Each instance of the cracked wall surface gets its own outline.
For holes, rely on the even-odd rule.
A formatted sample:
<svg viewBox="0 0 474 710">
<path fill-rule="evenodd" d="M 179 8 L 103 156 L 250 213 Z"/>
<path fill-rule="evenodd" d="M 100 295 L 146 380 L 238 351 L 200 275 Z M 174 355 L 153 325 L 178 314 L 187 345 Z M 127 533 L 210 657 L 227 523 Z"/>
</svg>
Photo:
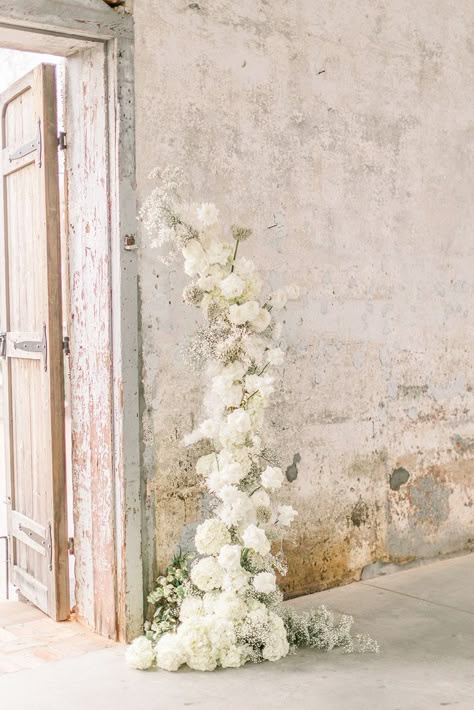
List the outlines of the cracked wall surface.
<svg viewBox="0 0 474 710">
<path fill-rule="evenodd" d="M 405 0 L 362 3 L 352 0 L 283 2 L 214 0 L 182 1 L 135 0 L 138 193 L 142 200 L 150 189 L 146 177 L 153 166 L 177 166 L 188 176 L 187 198 L 217 202 L 226 221 L 248 223 L 258 235 L 244 247 L 273 286 L 297 282 L 305 294 L 286 316 L 287 362 L 268 418 L 267 441 L 280 451 L 288 482 L 284 493 L 301 514 L 285 546 L 290 568 L 284 584 L 288 596 L 310 592 L 359 578 L 364 567 L 387 563 L 400 564 L 468 548 L 474 542 L 474 374 L 473 351 L 474 243 L 472 239 L 474 125 L 471 95 L 474 82 L 474 12 L 470 1 Z M 154 555 L 162 568 L 178 545 L 191 546 L 193 531 L 210 506 L 193 471 L 198 452 L 181 449 L 179 442 L 198 417 L 203 383 L 190 372 L 179 355 L 180 342 L 196 327 L 200 316 L 180 301 L 184 280 L 179 267 L 159 266 L 144 249 L 139 256 L 139 284 L 141 300 L 143 468 L 145 480 L 145 529 L 157 531 L 147 564 L 151 580 Z"/>
</svg>

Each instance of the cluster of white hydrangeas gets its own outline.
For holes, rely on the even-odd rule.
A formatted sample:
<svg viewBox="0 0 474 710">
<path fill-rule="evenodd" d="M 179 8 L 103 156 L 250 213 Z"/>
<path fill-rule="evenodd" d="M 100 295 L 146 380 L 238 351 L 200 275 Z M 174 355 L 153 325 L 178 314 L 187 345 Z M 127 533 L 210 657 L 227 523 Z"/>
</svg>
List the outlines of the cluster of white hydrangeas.
<svg viewBox="0 0 474 710">
<path fill-rule="evenodd" d="M 204 399 L 205 417 L 184 442 L 187 447 L 203 439 L 211 443 L 212 453 L 199 457 L 195 468 L 217 501 L 212 517 L 197 527 L 195 546 L 200 556 L 191 567 L 189 595 L 182 604 L 177 632 L 164 634 L 154 648 L 156 665 L 160 668 L 175 671 L 183 664 L 198 670 L 212 670 L 217 667 L 237 667 L 249 661 L 276 660 L 288 654 L 289 646 L 283 621 L 275 610 L 278 596 L 275 572 L 275 559 L 271 554 L 272 541 L 282 537 L 297 514 L 293 507 L 272 502 L 272 495 L 281 488 L 284 478 L 282 470 L 268 461 L 260 437 L 265 412 L 274 389 L 276 369 L 284 363 L 284 352 L 280 345 L 281 325 L 273 320 L 273 310 L 284 308 L 288 300 L 298 298 L 298 288 L 294 286 L 261 296 L 263 284 L 252 260 L 237 257 L 239 242 L 249 236 L 250 230 L 233 226 L 233 242 L 222 239 L 217 207 L 207 203 L 184 210 L 171 208 L 169 199 L 165 209 L 154 207 L 147 224 L 154 226 L 158 216 L 169 221 L 159 228 L 160 244 L 166 234 L 182 252 L 185 273 L 195 280 L 185 289 L 184 299 L 201 309 L 207 323 L 200 336 L 208 356 L 208 385 Z"/>
</svg>

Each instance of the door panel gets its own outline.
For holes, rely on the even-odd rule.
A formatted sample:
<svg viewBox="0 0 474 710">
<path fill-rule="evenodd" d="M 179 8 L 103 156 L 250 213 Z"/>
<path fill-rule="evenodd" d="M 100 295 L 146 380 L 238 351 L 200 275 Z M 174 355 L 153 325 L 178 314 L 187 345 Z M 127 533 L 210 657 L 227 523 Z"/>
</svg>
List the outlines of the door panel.
<svg viewBox="0 0 474 710">
<path fill-rule="evenodd" d="M 5 388 L 6 457 L 9 512 L 9 532 L 12 538 L 11 572 L 13 582 L 26 597 L 55 619 L 62 620 L 69 616 L 68 564 L 67 547 L 64 412 L 64 383 L 62 342 L 61 275 L 58 180 L 55 69 L 50 65 L 40 65 L 1 96 L 2 182 L 1 196 L 2 208 L 1 250 L 3 283 L 0 328 L 5 334 L 1 347 Z"/>
</svg>

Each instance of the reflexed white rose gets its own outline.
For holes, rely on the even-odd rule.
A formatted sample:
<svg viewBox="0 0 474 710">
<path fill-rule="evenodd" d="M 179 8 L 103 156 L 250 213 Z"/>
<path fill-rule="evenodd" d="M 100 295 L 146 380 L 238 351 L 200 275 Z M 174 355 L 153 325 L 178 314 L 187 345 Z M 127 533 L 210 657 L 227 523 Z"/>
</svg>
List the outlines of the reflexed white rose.
<svg viewBox="0 0 474 710">
<path fill-rule="evenodd" d="M 265 374 L 260 376 L 258 375 L 248 375 L 245 379 L 245 389 L 249 394 L 253 394 L 254 392 L 259 391 L 265 399 L 270 396 L 274 390 L 273 384 L 274 378 L 269 375 Z"/>
<path fill-rule="evenodd" d="M 219 215 L 219 210 L 214 204 L 210 203 L 202 203 L 196 210 L 198 219 L 201 224 L 205 227 L 211 226 L 217 223 Z"/>
<path fill-rule="evenodd" d="M 258 317 L 260 311 L 260 307 L 257 301 L 249 301 L 241 305 L 235 304 L 230 306 L 229 313 L 229 320 L 236 325 L 242 325 Z"/>
<path fill-rule="evenodd" d="M 199 553 L 209 555 L 218 554 L 222 546 L 230 542 L 230 533 L 224 524 L 218 519 L 212 518 L 205 521 L 197 527 L 195 539 L 196 548 Z"/>
<path fill-rule="evenodd" d="M 220 551 L 218 557 L 218 561 L 221 566 L 226 570 L 233 570 L 241 568 L 241 553 L 242 549 L 240 545 L 225 544 Z"/>
<path fill-rule="evenodd" d="M 280 347 L 274 348 L 268 350 L 266 354 L 268 363 L 273 366 L 277 367 L 283 364 L 285 357 L 284 351 Z"/>
<path fill-rule="evenodd" d="M 280 468 L 268 466 L 261 474 L 261 479 L 262 485 L 266 488 L 270 490 L 276 490 L 280 488 L 283 482 L 284 478 L 283 474 Z"/>
<path fill-rule="evenodd" d="M 167 633 L 160 637 L 156 645 L 156 650 L 157 666 L 163 670 L 172 671 L 177 671 L 181 665 L 185 662 L 185 656 L 182 644 L 178 634 L 174 633 Z"/>
<path fill-rule="evenodd" d="M 256 318 L 251 320 L 251 325 L 254 330 L 259 333 L 265 331 L 269 325 L 271 321 L 271 316 L 269 311 L 265 308 L 261 308 Z"/>
<path fill-rule="evenodd" d="M 213 492 L 218 494 L 224 487 L 239 483 L 240 481 L 245 475 L 240 464 L 238 463 L 231 463 L 213 471 L 207 478 L 207 487 Z"/>
<path fill-rule="evenodd" d="M 224 374 L 213 377 L 212 387 L 218 396 L 227 407 L 239 407 L 242 399 L 243 390 L 241 385 L 233 384 L 233 381 L 229 377 Z"/>
<path fill-rule="evenodd" d="M 288 505 L 279 505 L 277 509 L 277 515 L 278 523 L 283 526 L 290 526 L 293 521 L 298 514 L 298 513 L 292 506 Z"/>
<path fill-rule="evenodd" d="M 295 285 L 291 285 L 286 287 L 286 293 L 288 297 L 288 299 L 293 300 L 297 300 L 300 296 L 300 290 L 299 286 Z"/>
<path fill-rule="evenodd" d="M 220 288 L 225 297 L 229 299 L 233 299 L 239 297 L 243 292 L 245 287 L 245 283 L 236 273 L 232 273 L 224 279 L 220 284 Z"/>
<path fill-rule="evenodd" d="M 243 533 L 242 538 L 245 546 L 254 550 L 263 556 L 267 555 L 270 551 L 271 546 L 264 530 L 254 524 L 250 524 Z"/>
<path fill-rule="evenodd" d="M 182 252 L 185 259 L 184 269 L 186 274 L 190 276 L 193 276 L 197 274 L 201 274 L 207 270 L 209 266 L 209 262 L 205 252 L 198 240 L 192 239 L 183 247 Z"/>
<path fill-rule="evenodd" d="M 133 641 L 127 648 L 126 653 L 126 660 L 128 665 L 133 668 L 140 670 L 145 670 L 151 667 L 155 659 L 155 655 L 151 641 L 144 636 L 140 636 Z"/>
<path fill-rule="evenodd" d="M 271 294 L 270 302 L 273 307 L 278 310 L 283 308 L 286 304 L 288 299 L 287 291 L 280 289 Z"/>
<path fill-rule="evenodd" d="M 253 581 L 253 585 L 257 592 L 262 593 L 268 594 L 274 592 L 276 589 L 276 579 L 274 574 L 270 572 L 262 572 L 255 575 Z"/>
<path fill-rule="evenodd" d="M 255 492 L 251 497 L 251 499 L 255 507 L 270 507 L 270 498 L 264 490 L 260 489 Z"/>
<path fill-rule="evenodd" d="M 228 527 L 234 526 L 244 522 L 246 523 L 255 521 L 255 509 L 249 497 L 244 492 L 242 495 L 235 499 L 232 504 L 224 504 L 217 509 L 217 513 L 219 517 Z M 216 493 L 221 495 L 221 490 Z"/>
<path fill-rule="evenodd" d="M 256 268 L 254 262 L 246 258 L 242 257 L 236 262 L 235 270 L 240 276 L 245 277 L 249 277 L 255 272 Z"/>
<path fill-rule="evenodd" d="M 216 559 L 212 557 L 205 557 L 197 562 L 191 569 L 191 579 L 198 588 L 203 591 L 210 591 L 220 587 L 222 582 L 222 570 Z"/>
</svg>

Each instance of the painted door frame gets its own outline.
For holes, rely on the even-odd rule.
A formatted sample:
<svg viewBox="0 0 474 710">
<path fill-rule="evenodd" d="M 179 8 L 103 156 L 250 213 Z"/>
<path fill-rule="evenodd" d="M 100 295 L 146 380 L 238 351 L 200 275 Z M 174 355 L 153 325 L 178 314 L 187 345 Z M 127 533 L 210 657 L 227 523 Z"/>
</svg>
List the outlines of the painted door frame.
<svg viewBox="0 0 474 710">
<path fill-rule="evenodd" d="M 88 397 L 73 413 L 73 478 L 75 515 L 90 514 L 90 531 L 87 520 L 79 524 L 80 535 L 75 534 L 75 555 L 81 566 L 76 578 L 79 617 L 96 631 L 111 638 L 129 640 L 141 632 L 144 605 L 141 531 L 142 527 L 139 427 L 139 386 L 137 271 L 134 238 L 136 227 L 133 26 L 132 16 L 87 0 L 0 0 L 0 46 L 27 51 L 40 51 L 67 57 L 66 72 L 74 82 L 66 92 L 69 232 L 68 241 L 71 299 L 70 310 L 72 398 L 80 396 L 85 385 L 84 366 L 90 353 L 92 380 L 87 381 Z M 104 331 L 103 344 L 109 359 L 92 358 L 94 346 L 91 322 Z M 97 451 L 95 465 L 81 461 L 81 451 Z M 99 114 L 94 119 L 99 128 L 91 131 L 91 111 Z M 83 187 L 93 178 L 93 191 Z M 87 236 L 92 228 L 93 240 Z M 86 404 L 90 415 L 87 422 Z"/>
</svg>

